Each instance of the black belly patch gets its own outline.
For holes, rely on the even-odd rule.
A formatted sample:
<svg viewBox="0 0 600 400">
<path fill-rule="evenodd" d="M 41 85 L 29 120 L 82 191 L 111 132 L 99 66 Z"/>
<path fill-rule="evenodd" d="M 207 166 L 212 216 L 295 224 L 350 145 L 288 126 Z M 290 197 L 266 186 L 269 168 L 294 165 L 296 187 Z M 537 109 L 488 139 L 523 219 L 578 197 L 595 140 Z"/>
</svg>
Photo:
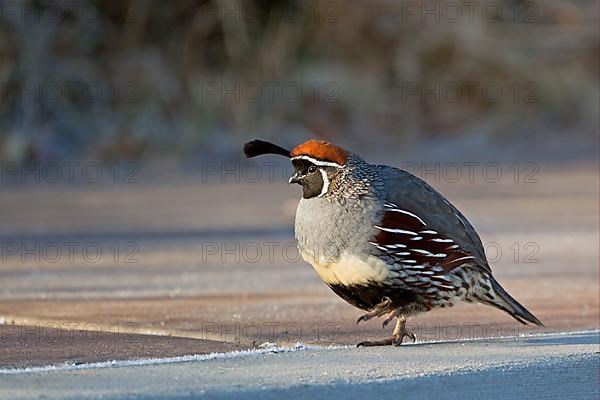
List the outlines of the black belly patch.
<svg viewBox="0 0 600 400">
<path fill-rule="evenodd" d="M 416 299 L 414 293 L 395 287 L 390 286 L 373 284 L 365 285 L 357 285 L 349 286 L 343 285 L 329 284 L 328 286 L 339 296 L 346 301 L 356 307 L 362 309 L 367 310 L 371 309 L 381 302 L 384 297 L 388 297 L 392 302 L 391 308 L 396 308 L 405 307 L 410 304 L 415 302 Z"/>
</svg>

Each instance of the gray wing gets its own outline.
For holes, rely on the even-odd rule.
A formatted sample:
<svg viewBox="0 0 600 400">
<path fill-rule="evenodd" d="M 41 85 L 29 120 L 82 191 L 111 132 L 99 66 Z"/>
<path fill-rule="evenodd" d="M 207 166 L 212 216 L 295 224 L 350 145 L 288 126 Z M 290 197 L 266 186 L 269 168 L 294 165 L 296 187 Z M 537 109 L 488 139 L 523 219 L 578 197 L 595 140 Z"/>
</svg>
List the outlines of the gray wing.
<svg viewBox="0 0 600 400">
<path fill-rule="evenodd" d="M 386 202 L 383 215 L 378 228 L 382 231 L 378 238 L 379 244 L 384 247 L 387 245 L 394 249 L 394 244 L 404 243 L 415 246 L 425 254 L 416 254 L 427 262 L 432 262 L 436 254 L 446 270 L 450 270 L 461 265 L 467 264 L 478 267 L 487 272 L 491 273 L 479 235 L 463 214 L 439 193 L 428 184 L 417 177 L 407 172 L 396 168 L 385 166 L 378 166 L 382 175 Z M 406 232 L 414 233 L 418 236 L 407 234 Z"/>
</svg>

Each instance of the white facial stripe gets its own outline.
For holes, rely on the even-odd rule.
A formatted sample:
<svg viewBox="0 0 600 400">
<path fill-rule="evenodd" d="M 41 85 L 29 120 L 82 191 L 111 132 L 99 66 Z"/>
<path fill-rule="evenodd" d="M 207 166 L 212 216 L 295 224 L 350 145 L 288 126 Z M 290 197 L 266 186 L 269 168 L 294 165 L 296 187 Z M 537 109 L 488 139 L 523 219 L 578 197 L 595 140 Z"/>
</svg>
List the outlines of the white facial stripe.
<svg viewBox="0 0 600 400">
<path fill-rule="evenodd" d="M 321 192 L 317 197 L 321 197 L 325 195 L 327 193 L 329 186 L 329 180 L 327 176 L 327 174 L 323 169 L 319 169 L 319 170 L 321 173 L 323 181 L 323 184 Z"/>
<path fill-rule="evenodd" d="M 338 164 L 334 162 L 321 161 L 305 155 L 300 156 L 292 157 L 291 160 L 301 159 L 306 160 L 318 166 L 327 166 L 341 168 L 341 165 Z"/>
</svg>

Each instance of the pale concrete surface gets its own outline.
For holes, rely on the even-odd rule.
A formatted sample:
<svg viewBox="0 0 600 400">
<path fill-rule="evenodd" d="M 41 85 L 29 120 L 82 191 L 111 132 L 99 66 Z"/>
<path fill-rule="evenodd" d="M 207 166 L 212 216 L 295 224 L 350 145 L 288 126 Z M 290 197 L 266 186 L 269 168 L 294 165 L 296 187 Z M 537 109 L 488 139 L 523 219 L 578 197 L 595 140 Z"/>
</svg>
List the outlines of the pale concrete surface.
<svg viewBox="0 0 600 400">
<path fill-rule="evenodd" d="M 600 395 L 600 368 L 599 333 L 595 332 L 543 335 L 527 337 L 450 342 L 379 348 L 339 348 L 268 354 L 254 354 L 200 361 L 167 363 L 158 360 L 150 365 L 10 373 L 0 370 L 0 399 L 119 399 L 198 398 L 232 399 L 329 398 L 362 399 L 366 397 L 381 399 L 457 399 L 597 399 Z"/>
</svg>

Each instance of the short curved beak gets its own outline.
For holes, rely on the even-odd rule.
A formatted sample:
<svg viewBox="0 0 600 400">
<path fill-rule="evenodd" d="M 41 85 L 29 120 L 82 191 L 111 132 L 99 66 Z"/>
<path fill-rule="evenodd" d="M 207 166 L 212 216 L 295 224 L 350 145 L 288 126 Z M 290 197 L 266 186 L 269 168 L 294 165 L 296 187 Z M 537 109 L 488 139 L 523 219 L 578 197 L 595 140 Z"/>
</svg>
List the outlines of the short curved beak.
<svg viewBox="0 0 600 400">
<path fill-rule="evenodd" d="M 300 184 L 301 178 L 296 174 L 289 178 L 289 184 L 293 184 L 295 183 Z"/>
</svg>

